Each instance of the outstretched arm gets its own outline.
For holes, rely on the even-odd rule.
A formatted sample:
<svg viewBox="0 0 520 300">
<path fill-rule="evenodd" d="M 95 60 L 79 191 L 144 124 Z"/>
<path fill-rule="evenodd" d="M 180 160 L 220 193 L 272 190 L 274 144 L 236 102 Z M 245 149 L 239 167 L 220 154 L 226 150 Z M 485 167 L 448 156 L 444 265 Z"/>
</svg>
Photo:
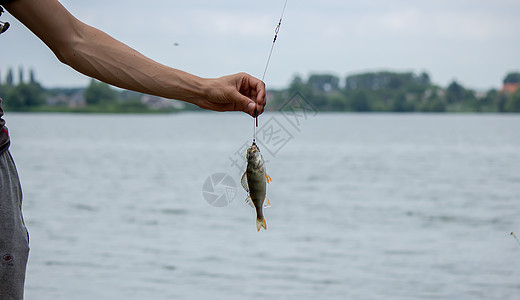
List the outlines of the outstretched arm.
<svg viewBox="0 0 520 300">
<path fill-rule="evenodd" d="M 105 33 L 78 20 L 56 0 L 16 0 L 3 6 L 43 41 L 55 54 L 59 60 L 86 75 L 118 87 L 172 99 L 182 100 L 196 105 L 202 108 L 219 111 L 243 111 L 253 116 L 256 107 L 258 114 L 262 113 L 265 105 L 265 87 L 263 82 L 256 78 L 244 73 L 235 74 L 218 78 L 202 78 L 158 63 L 111 37 Z"/>
</svg>

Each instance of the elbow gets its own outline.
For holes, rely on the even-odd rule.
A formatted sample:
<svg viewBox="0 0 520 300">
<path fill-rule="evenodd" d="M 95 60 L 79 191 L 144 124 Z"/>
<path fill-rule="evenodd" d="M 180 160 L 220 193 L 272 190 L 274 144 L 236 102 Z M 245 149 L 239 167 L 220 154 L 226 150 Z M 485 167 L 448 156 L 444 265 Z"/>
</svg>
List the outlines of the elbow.
<svg viewBox="0 0 520 300">
<path fill-rule="evenodd" d="M 81 30 L 81 23 L 79 24 L 74 24 L 70 27 L 72 28 L 65 37 L 58 40 L 53 43 L 49 46 L 59 61 L 74 68 L 77 58 L 78 52 L 84 42 L 83 36 Z"/>
<path fill-rule="evenodd" d="M 57 59 L 64 64 L 65 64 L 79 72 L 92 77 L 92 65 L 93 61 L 92 57 L 95 56 L 95 47 L 88 31 L 91 27 L 83 26 L 78 26 L 68 38 L 62 40 L 51 48 Z M 80 25 L 84 25 L 81 22 Z"/>
<path fill-rule="evenodd" d="M 69 62 L 68 54 L 63 51 L 53 51 L 56 57 L 61 63 L 69 65 L 68 60 Z"/>
<path fill-rule="evenodd" d="M 76 57 L 76 53 L 75 48 L 73 45 L 69 44 L 65 44 L 59 46 L 52 50 L 56 57 L 60 62 L 70 66 L 74 66 L 74 58 Z"/>
</svg>

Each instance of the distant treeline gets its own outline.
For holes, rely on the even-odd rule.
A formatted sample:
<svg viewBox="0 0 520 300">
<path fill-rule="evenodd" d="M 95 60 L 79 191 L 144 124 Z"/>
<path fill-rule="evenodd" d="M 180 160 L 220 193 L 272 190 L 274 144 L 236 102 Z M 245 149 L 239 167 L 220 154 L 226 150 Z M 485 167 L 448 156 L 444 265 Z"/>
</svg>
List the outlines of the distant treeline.
<svg viewBox="0 0 520 300">
<path fill-rule="evenodd" d="M 447 87 L 441 87 L 432 83 L 428 73 L 415 74 L 410 72 L 393 72 L 383 71 L 349 75 L 342 83 L 339 77 L 329 74 L 311 74 L 306 81 L 301 76 L 295 76 L 287 89 L 270 90 L 268 110 L 278 110 L 296 93 L 320 111 L 385 112 L 520 112 L 520 73 L 510 73 L 503 79 L 503 86 L 500 90 L 494 89 L 484 92 L 478 92 L 464 87 L 455 81 L 451 82 Z M 17 84 L 14 83 L 14 72 L 9 69 L 4 81 L 0 77 L 0 97 L 4 99 L 3 106 L 6 110 L 19 111 L 68 111 L 91 112 L 147 112 L 156 111 L 169 112 L 183 110 L 198 110 L 196 106 L 123 90 L 115 89 L 104 83 L 92 80 L 86 88 L 66 89 L 45 89 L 35 78 L 34 71 L 29 71 L 29 79 L 25 81 L 23 69 L 19 68 Z"/>
<path fill-rule="evenodd" d="M 170 112 L 182 110 L 199 109 L 192 105 L 164 99 L 126 90 L 117 89 L 96 80 L 91 80 L 87 87 L 73 88 L 59 88 L 45 89 L 35 78 L 34 71 L 30 70 L 28 80 L 25 79 L 23 70 L 21 67 L 18 72 L 18 79 L 15 84 L 13 69 L 9 69 L 4 81 L 0 79 L 0 96 L 3 100 L 2 106 L 7 111 L 55 112 L 81 112 L 104 113 L 127 113 Z"/>
<path fill-rule="evenodd" d="M 298 93 L 307 101 L 313 105 L 320 111 L 388 112 L 520 112 L 520 73 L 510 73 L 503 79 L 504 87 L 500 90 L 493 89 L 486 92 L 478 92 L 466 88 L 454 81 L 444 88 L 432 83 L 427 73 L 416 74 L 408 72 L 403 73 L 383 71 L 357 74 L 346 77 L 343 85 L 340 85 L 340 78 L 330 74 L 312 74 L 306 80 L 296 75 L 288 88 L 271 92 L 271 109 L 275 110 L 283 105 L 294 93 Z"/>
</svg>

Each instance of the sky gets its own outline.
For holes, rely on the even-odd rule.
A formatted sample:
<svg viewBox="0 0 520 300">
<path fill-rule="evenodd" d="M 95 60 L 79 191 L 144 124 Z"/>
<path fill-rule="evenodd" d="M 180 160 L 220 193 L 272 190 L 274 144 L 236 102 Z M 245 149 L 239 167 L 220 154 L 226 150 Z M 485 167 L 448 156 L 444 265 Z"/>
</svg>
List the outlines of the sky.
<svg viewBox="0 0 520 300">
<path fill-rule="evenodd" d="M 427 72 L 434 83 L 444 86 L 455 80 L 466 87 L 481 90 L 500 87 L 507 72 L 520 71 L 520 0 L 514 0 L 366 0 L 362 1 L 336 0 L 309 1 L 305 0 L 288 0 L 282 24 L 265 79 L 267 86 L 273 88 L 285 88 L 296 74 L 305 78 L 312 74 L 335 74 L 343 83 L 346 76 L 367 71 Z M 247 0 L 183 0 L 176 1 L 154 0 L 143 1 L 125 0 L 64 0 L 60 2 L 82 21 L 104 31 L 147 56 L 161 63 L 204 77 L 215 77 L 243 71 L 261 78 L 283 6 L 284 0 L 251 1 Z M 0 36 L 0 77 L 4 78 L 8 68 L 34 70 L 37 80 L 45 87 L 71 87 L 86 86 L 90 79 L 60 63 L 47 47 L 9 14 L 5 13 L 0 20 L 11 22 L 11 28 Z"/>
</svg>

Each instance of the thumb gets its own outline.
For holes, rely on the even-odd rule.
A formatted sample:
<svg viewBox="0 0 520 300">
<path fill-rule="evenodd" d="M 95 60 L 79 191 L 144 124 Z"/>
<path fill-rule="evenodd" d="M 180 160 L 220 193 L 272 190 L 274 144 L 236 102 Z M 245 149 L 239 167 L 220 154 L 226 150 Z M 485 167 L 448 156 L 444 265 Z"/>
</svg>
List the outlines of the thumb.
<svg viewBox="0 0 520 300">
<path fill-rule="evenodd" d="M 250 115 L 254 117 L 255 111 L 255 110 L 257 106 L 255 102 L 249 98 L 239 93 L 238 94 L 237 96 L 239 97 L 238 101 L 242 107 L 242 110 Z"/>
</svg>

